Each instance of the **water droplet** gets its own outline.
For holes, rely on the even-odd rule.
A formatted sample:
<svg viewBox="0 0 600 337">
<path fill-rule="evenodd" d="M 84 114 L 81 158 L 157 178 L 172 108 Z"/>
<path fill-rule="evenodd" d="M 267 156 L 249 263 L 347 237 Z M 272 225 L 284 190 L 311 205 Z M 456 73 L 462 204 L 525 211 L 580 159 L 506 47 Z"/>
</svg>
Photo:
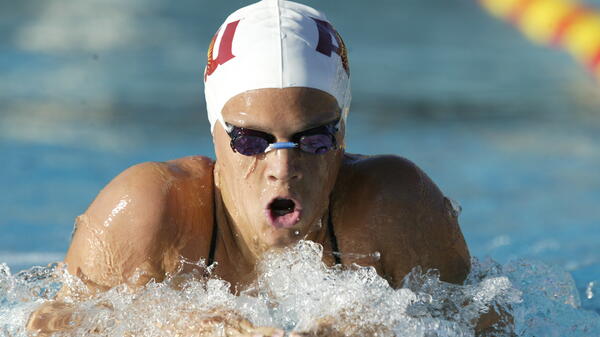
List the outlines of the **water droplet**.
<svg viewBox="0 0 600 337">
<path fill-rule="evenodd" d="M 586 298 L 588 299 L 592 299 L 594 297 L 594 293 L 593 288 L 596 282 L 592 281 L 590 283 L 589 281 L 586 291 Z"/>
<path fill-rule="evenodd" d="M 252 158 L 252 162 L 248 168 L 246 173 L 244 177 L 244 179 L 248 179 L 249 176 L 255 171 L 258 161 L 257 157 L 255 156 L 253 157 Z"/>
<path fill-rule="evenodd" d="M 294 235 L 298 236 L 300 233 L 298 230 L 295 230 L 294 233 Z"/>
<path fill-rule="evenodd" d="M 381 257 L 381 253 L 378 251 L 376 251 L 370 255 L 377 261 L 379 261 Z"/>
<path fill-rule="evenodd" d="M 449 204 L 451 208 L 451 210 L 450 211 L 452 216 L 456 218 L 457 217 L 461 214 L 462 210 L 462 207 L 459 202 L 450 198 L 445 197 L 446 200 Z"/>
</svg>

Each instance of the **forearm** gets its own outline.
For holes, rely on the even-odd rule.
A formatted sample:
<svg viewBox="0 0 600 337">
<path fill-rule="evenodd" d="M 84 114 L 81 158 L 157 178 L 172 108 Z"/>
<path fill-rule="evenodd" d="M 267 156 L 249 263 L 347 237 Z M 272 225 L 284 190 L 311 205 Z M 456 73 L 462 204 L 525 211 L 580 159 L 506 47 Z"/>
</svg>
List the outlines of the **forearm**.
<svg viewBox="0 0 600 337">
<path fill-rule="evenodd" d="M 221 335 L 236 337 L 241 336 L 265 336 L 282 337 L 284 334 L 282 330 L 270 327 L 255 327 L 246 319 L 236 312 L 229 310 L 213 309 L 209 311 L 190 311 L 177 313 L 178 319 L 154 323 L 149 329 L 162 335 L 175 335 L 185 337 L 199 337 Z M 50 301 L 44 303 L 32 313 L 27 324 L 27 330 L 39 337 L 49 337 L 56 333 L 70 333 L 83 328 L 86 334 L 91 333 L 101 333 L 110 327 L 94 320 L 94 312 L 72 303 L 67 303 L 60 301 Z M 113 310 L 109 305 L 97 304 L 104 309 Z M 136 335 L 135 331 L 125 332 L 125 336 L 132 336 Z"/>
</svg>

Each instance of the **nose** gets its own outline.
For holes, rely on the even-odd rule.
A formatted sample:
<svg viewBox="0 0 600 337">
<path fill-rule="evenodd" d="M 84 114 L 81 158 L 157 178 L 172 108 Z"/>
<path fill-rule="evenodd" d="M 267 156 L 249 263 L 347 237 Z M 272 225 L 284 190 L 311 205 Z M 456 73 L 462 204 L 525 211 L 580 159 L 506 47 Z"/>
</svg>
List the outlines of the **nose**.
<svg viewBox="0 0 600 337">
<path fill-rule="evenodd" d="M 302 175 L 298 167 L 297 156 L 296 151 L 292 149 L 277 149 L 267 153 L 265 160 L 269 163 L 266 172 L 266 177 L 269 182 L 288 182 L 300 179 Z"/>
</svg>

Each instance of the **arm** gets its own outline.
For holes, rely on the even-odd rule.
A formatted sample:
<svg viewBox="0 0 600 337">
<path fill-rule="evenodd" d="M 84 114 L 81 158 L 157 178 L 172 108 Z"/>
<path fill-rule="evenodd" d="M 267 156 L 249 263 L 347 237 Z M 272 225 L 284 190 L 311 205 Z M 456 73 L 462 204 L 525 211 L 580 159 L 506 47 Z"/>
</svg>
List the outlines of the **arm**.
<svg viewBox="0 0 600 337">
<path fill-rule="evenodd" d="M 397 191 L 402 191 L 403 196 L 396 197 L 392 202 L 393 221 L 395 225 L 390 223 L 388 234 L 397 238 L 404 237 L 404 243 L 410 246 L 408 252 L 414 259 L 413 266 L 420 265 L 424 271 L 433 268 L 440 271 L 440 280 L 462 285 L 470 270 L 470 254 L 458 222 L 458 213 L 454 210 L 450 200 L 446 198 L 436 185 L 424 172 L 411 162 L 401 158 L 386 158 L 385 171 L 378 177 L 385 177 L 389 183 L 381 187 Z M 381 239 L 388 254 L 382 253 L 384 269 L 391 273 L 392 286 L 397 287 L 401 286 L 402 281 L 407 272 L 407 266 L 396 263 L 408 251 L 399 249 L 397 243 L 387 239 L 388 235 Z M 475 330 L 478 336 L 486 336 L 499 331 L 506 326 L 512 326 L 512 317 L 506 312 L 498 313 L 492 309 L 487 313 L 481 315 L 475 326 Z M 405 212 L 396 211 L 405 208 Z"/>
<path fill-rule="evenodd" d="M 162 235 L 169 235 L 165 225 L 169 184 L 164 165 L 157 163 L 144 163 L 133 166 L 119 175 L 102 190 L 83 215 L 79 216 L 76 221 L 76 229 L 65 259 L 69 273 L 85 280 L 91 291 L 104 290 L 123 283 L 127 283 L 136 268 L 142 268 L 149 276 L 162 280 L 165 271 L 160 260 L 168 238 L 161 239 Z M 138 285 L 144 284 L 147 278 Z"/>
<path fill-rule="evenodd" d="M 212 232 L 213 202 L 212 161 L 208 158 L 195 156 L 162 163 L 151 162 L 135 165 L 119 175 L 102 190 L 84 214 L 77 219 L 75 233 L 65 259 L 69 273 L 88 281 L 89 290 L 103 290 L 125 283 L 133 287 L 144 285 L 151 279 L 161 282 L 166 274 L 177 270 L 180 255 L 193 260 L 198 260 L 208 252 Z M 138 271 L 142 271 L 142 276 L 132 281 L 131 276 Z"/>
<path fill-rule="evenodd" d="M 164 272 L 160 259 L 158 238 L 165 215 L 164 200 L 166 196 L 165 179 L 161 176 L 162 165 L 158 163 L 144 163 L 129 168 L 114 179 L 101 191 L 83 215 L 76 219 L 74 235 L 65 259 L 67 270 L 71 275 L 76 276 L 84 282 L 85 289 L 73 289 L 63 286 L 55 301 L 46 302 L 31 315 L 28 324 L 28 329 L 47 334 L 67 328 L 73 314 L 74 306 L 62 300 L 68 296 L 78 300 L 120 284 L 126 283 L 137 267 L 142 268 L 147 274 L 142 283 L 153 277 L 162 279 Z"/>
<path fill-rule="evenodd" d="M 56 301 L 47 302 L 33 313 L 28 324 L 29 329 L 45 332 L 58 331 L 65 327 L 71 316 L 74 307 L 64 302 L 64 298 L 68 296 L 74 300 L 83 299 L 96 293 L 124 283 L 134 288 L 146 284 L 150 279 L 163 280 L 167 272 L 175 271 L 179 255 L 197 259 L 208 249 L 208 242 L 204 243 L 197 238 L 210 238 L 210 233 L 203 232 L 213 228 L 197 222 L 193 225 L 185 226 L 179 224 L 181 219 L 212 219 L 212 208 L 187 207 L 180 211 L 177 202 L 181 199 L 205 200 L 207 204 L 212 206 L 212 165 L 209 160 L 198 157 L 181 162 L 165 163 L 145 163 L 133 166 L 119 175 L 102 190 L 83 215 L 77 218 L 75 232 L 65 259 L 69 273 L 80 278 L 86 285 L 86 289 L 74 290 L 65 286 L 58 294 Z M 141 277 L 134 279 L 130 277 L 138 270 Z M 197 247 L 193 252 L 190 246 Z"/>
<path fill-rule="evenodd" d="M 375 156 L 351 160 L 346 166 L 340 186 L 336 193 L 341 203 L 353 207 L 338 207 L 338 217 L 344 226 L 339 226 L 340 250 L 368 254 L 377 251 L 381 253 L 381 260 L 374 264 L 380 274 L 387 279 L 394 288 L 400 287 L 403 279 L 415 266 L 420 266 L 425 270 L 432 268 L 440 270 L 442 280 L 460 284 L 468 274 L 470 266 L 470 256 L 455 215 L 452 211 L 450 204 L 437 187 L 418 167 L 408 160 L 395 156 Z M 345 264 L 353 263 L 373 265 L 373 261 L 347 260 Z"/>
<path fill-rule="evenodd" d="M 374 264 L 380 274 L 387 279 L 392 287 L 401 288 L 404 277 L 416 266 L 420 266 L 424 271 L 433 268 L 440 271 L 440 280 L 458 284 L 463 283 L 470 270 L 470 255 L 458 223 L 458 214 L 454 211 L 451 203 L 427 175 L 413 163 L 403 158 L 392 156 L 376 156 L 352 160 L 350 173 L 345 176 L 343 184 L 352 186 L 352 190 L 344 192 L 344 204 L 354 205 L 351 209 L 342 212 L 352 214 L 341 214 L 348 240 L 339 240 L 342 251 L 349 249 L 354 251 L 363 246 L 369 246 L 362 253 L 377 251 L 381 252 L 381 260 Z M 482 315 L 475 330 L 482 334 L 493 331 L 490 327 L 499 321 L 504 320 L 510 323 L 510 315 L 492 312 Z M 368 265 L 374 262 L 364 261 L 345 261 Z M 352 241 L 363 242 L 360 246 L 352 246 Z M 364 242 L 375 242 L 370 244 Z"/>
</svg>

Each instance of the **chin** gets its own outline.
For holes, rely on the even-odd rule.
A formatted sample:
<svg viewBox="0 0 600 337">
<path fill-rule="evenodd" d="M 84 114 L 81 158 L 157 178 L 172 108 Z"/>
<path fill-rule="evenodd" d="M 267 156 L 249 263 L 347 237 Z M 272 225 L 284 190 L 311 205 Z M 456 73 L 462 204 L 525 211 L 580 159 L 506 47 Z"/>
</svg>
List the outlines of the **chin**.
<svg viewBox="0 0 600 337">
<path fill-rule="evenodd" d="M 262 241 L 266 246 L 271 247 L 276 247 L 281 248 L 298 242 L 301 237 L 297 234 L 293 234 L 298 231 L 293 228 L 279 228 L 279 229 L 270 227 L 266 229 L 262 234 Z"/>
</svg>

